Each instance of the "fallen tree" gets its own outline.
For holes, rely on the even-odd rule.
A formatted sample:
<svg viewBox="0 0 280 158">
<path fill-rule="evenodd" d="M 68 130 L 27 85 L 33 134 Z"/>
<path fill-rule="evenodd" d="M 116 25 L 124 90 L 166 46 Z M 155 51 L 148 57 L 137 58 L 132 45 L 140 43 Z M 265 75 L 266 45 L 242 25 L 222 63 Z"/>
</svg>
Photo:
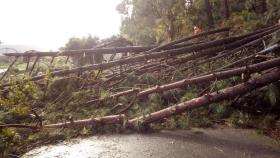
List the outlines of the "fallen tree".
<svg viewBox="0 0 280 158">
<path fill-rule="evenodd" d="M 172 106 L 153 113 L 142 116 L 129 120 L 128 125 L 131 126 L 135 126 L 137 127 L 138 122 L 145 125 L 146 124 L 152 123 L 162 119 L 185 111 L 189 109 L 207 105 L 211 103 L 217 102 L 223 100 L 232 98 L 246 93 L 254 89 L 264 86 L 268 84 L 279 80 L 280 78 L 280 71 L 278 68 L 277 70 L 263 75 L 261 77 L 254 79 L 252 79 L 248 81 L 232 87 L 227 88 L 208 94 L 206 94 L 200 97 Z"/>
<path fill-rule="evenodd" d="M 212 34 L 223 32 L 229 31 L 231 29 L 229 28 L 219 28 L 221 29 L 216 29 L 204 32 L 194 35 L 182 38 L 181 39 L 175 40 L 152 49 L 146 52 L 152 52 L 157 51 L 161 49 L 166 48 L 173 45 L 180 43 L 185 42 L 189 40 L 205 36 Z M 278 25 L 274 25 L 274 26 L 269 27 L 261 29 L 260 29 L 256 31 L 239 36 L 239 38 L 243 38 L 256 34 L 278 27 Z"/>
<path fill-rule="evenodd" d="M 83 120 L 71 121 L 65 123 L 61 123 L 46 125 L 42 127 L 44 128 L 66 128 L 83 127 L 89 125 L 97 125 L 101 126 L 103 125 L 118 124 L 122 124 L 124 123 L 126 119 L 125 115 L 110 115 L 112 116 L 107 116 L 96 118 L 92 118 Z"/>
<path fill-rule="evenodd" d="M 223 69 L 230 68 L 240 64 L 248 61 L 254 58 L 259 55 L 264 55 L 268 53 L 272 52 L 276 50 L 279 50 L 280 49 L 280 45 L 278 44 L 274 44 L 274 45 L 261 51 L 254 54 L 241 59 L 229 64 L 224 66 L 225 67 L 220 68 Z"/>
<path fill-rule="evenodd" d="M 134 70 L 130 70 L 130 73 L 131 72 L 135 71 L 138 76 L 147 72 L 152 72 L 163 69 L 161 68 L 167 66 L 173 66 L 177 65 L 184 64 L 192 60 L 195 60 L 202 57 L 219 54 L 215 56 L 202 61 L 198 61 L 195 65 L 203 64 L 212 61 L 231 55 L 232 55 L 240 51 L 245 48 L 252 47 L 261 44 L 265 41 L 271 38 L 275 33 L 279 32 L 279 29 L 273 30 L 269 30 L 265 29 L 266 32 L 260 31 L 259 34 L 253 34 L 253 36 L 231 43 L 217 47 L 203 50 L 198 52 L 194 52 L 188 56 L 181 57 L 175 60 L 171 61 L 165 60 L 166 62 L 162 64 L 162 62 L 158 62 L 158 64 L 155 64 L 147 67 L 143 69 L 144 68 Z M 188 69 L 192 67 L 190 65 L 182 70 L 183 71 Z M 264 35 L 266 36 L 261 36 Z M 243 36 L 246 37 L 248 36 Z"/>
<path fill-rule="evenodd" d="M 223 32 L 227 32 L 231 29 L 228 27 L 224 28 L 221 28 L 208 31 L 202 32 L 198 34 L 186 37 L 176 40 L 173 41 L 154 48 L 146 52 L 148 53 L 155 52 L 173 45 L 184 42 L 197 38 L 213 34 Z"/>
<path fill-rule="evenodd" d="M 176 44 L 188 41 L 189 40 L 217 33 L 229 31 L 231 29 L 227 27 L 225 28 L 221 28 L 213 30 L 207 31 L 194 35 L 182 38 L 183 39 L 176 40 L 166 44 L 159 46 L 137 46 L 119 47 L 103 48 L 103 47 L 108 45 L 103 45 L 93 49 L 72 50 L 66 51 L 45 52 L 37 51 L 28 51 L 24 53 L 2 53 L 6 56 L 10 57 L 14 56 L 21 57 L 31 57 L 38 56 L 40 57 L 49 56 L 53 57 L 58 56 L 69 56 L 83 54 L 109 54 L 122 53 L 131 52 L 136 53 L 145 52 L 149 53 L 154 52 L 161 50 L 173 49 L 188 46 L 188 44 L 186 45 L 176 45 Z M 257 31 L 250 33 L 245 34 L 239 37 L 242 38 L 247 37 L 252 35 L 255 34 L 266 31 L 274 28 L 278 26 L 276 25 L 277 26 L 273 26 L 266 28 L 257 30 Z M 237 41 L 240 38 L 236 38 Z"/>
<path fill-rule="evenodd" d="M 185 87 L 186 86 L 196 84 L 208 82 L 216 80 L 220 80 L 228 78 L 235 76 L 240 75 L 243 73 L 249 74 L 262 71 L 265 70 L 278 66 L 280 66 L 280 57 L 278 58 L 272 59 L 268 61 L 266 61 L 259 63 L 230 70 L 217 72 L 210 74 L 197 77 L 189 78 L 188 78 L 172 83 L 159 86 L 155 86 L 144 90 L 136 89 L 132 89 L 114 94 L 109 96 L 103 100 L 111 99 L 113 99 L 117 98 L 121 96 L 132 94 L 138 92 L 137 97 L 142 97 L 148 95 L 152 93 L 157 93 L 177 88 Z M 98 100 L 93 100 L 86 103 L 86 105 L 94 103 L 102 100 L 96 99 Z"/>
<path fill-rule="evenodd" d="M 251 41 L 262 37 L 277 31 L 280 29 L 280 25 L 274 28 L 267 31 L 252 35 L 244 38 L 244 35 L 239 36 L 235 37 L 230 37 L 223 39 L 221 39 L 204 43 L 176 49 L 169 50 L 147 54 L 140 55 L 133 57 L 114 61 L 106 63 L 96 64 L 81 67 L 67 70 L 63 70 L 51 72 L 49 75 L 52 76 L 61 76 L 69 74 L 87 71 L 94 70 L 102 69 L 102 70 L 121 65 L 132 63 L 136 63 L 140 61 L 146 61 L 150 59 L 154 59 L 162 57 L 174 56 L 186 53 L 190 53 L 196 51 L 202 50 L 204 49 L 223 45 L 230 43 L 226 48 L 225 49 L 236 47 Z M 184 60 L 191 60 L 204 55 L 208 55 L 210 53 L 206 51 L 207 52 L 197 53 L 194 54 L 188 57 L 190 58 Z M 45 75 L 39 75 L 24 81 L 34 81 L 43 79 L 47 76 Z M 0 87 L 5 87 L 10 85 L 10 83 L 6 83 L 8 84 L 2 84 Z M 240 41 L 235 41 L 238 40 Z"/>
<path fill-rule="evenodd" d="M 97 125 L 101 126 L 113 124 L 120 124 L 130 128 L 137 128 L 141 125 L 145 125 L 156 122 L 160 120 L 185 111 L 192 108 L 196 108 L 201 106 L 205 106 L 215 102 L 221 101 L 226 99 L 230 99 L 235 97 L 249 92 L 254 89 L 262 87 L 270 83 L 280 80 L 280 70 L 278 69 L 265 74 L 260 77 L 254 79 L 250 79 L 249 81 L 239 84 L 235 86 L 226 88 L 212 93 L 206 94 L 200 97 L 168 107 L 159 111 L 148 114 L 128 120 L 124 115 L 117 115 L 107 116 L 96 118 L 82 120 L 70 121 L 63 123 L 58 123 L 54 124 L 44 125 L 43 128 L 68 128 L 81 127 L 89 125 Z"/>
<path fill-rule="evenodd" d="M 202 64 L 219 59 L 227 56 L 232 55 L 240 51 L 245 48 L 251 47 L 257 45 L 270 38 L 271 38 L 272 35 L 276 33 L 277 32 L 273 32 L 273 33 L 257 39 L 248 43 L 243 42 L 241 40 L 237 42 L 220 47 L 214 48 L 216 49 L 211 49 L 204 51 L 198 52 L 188 56 L 169 62 L 167 60 L 166 65 L 171 66 L 182 64 L 198 58 L 199 58 L 213 54 L 219 54 L 215 56 L 207 59 L 205 60 L 199 61 L 196 63 L 195 64 L 196 66 L 200 64 Z M 157 65 L 152 67 L 147 70 L 140 70 L 140 73 L 138 70 L 138 74 L 145 73 L 145 71 L 149 71 L 150 72 L 158 70 L 162 69 L 161 68 L 161 64 L 159 64 Z M 192 63 L 191 66 L 188 66 L 181 71 L 184 71 L 191 68 L 193 65 Z M 221 69 L 218 70 L 222 70 L 222 67 Z"/>
<path fill-rule="evenodd" d="M 174 41 L 162 46 L 156 47 L 158 46 L 133 46 L 123 47 L 103 48 L 99 47 L 92 49 L 75 50 L 51 52 L 44 52 L 36 51 L 21 53 L 2 53 L 6 56 L 10 56 L 8 57 L 14 56 L 18 56 L 18 57 L 22 56 L 26 56 L 30 57 L 37 56 L 43 57 L 44 56 L 69 56 L 83 54 L 107 54 L 124 53 L 129 52 L 136 53 L 148 51 L 147 52 L 153 52 L 166 49 L 171 49 L 183 47 L 186 45 L 174 45 L 183 42 L 200 37 L 206 36 L 212 34 L 228 31 L 231 29 L 227 27 L 225 28 L 221 28 L 204 32 L 200 33 L 196 35 L 186 37 L 179 40 Z M 109 44 L 102 46 L 103 47 L 108 45 Z"/>
</svg>

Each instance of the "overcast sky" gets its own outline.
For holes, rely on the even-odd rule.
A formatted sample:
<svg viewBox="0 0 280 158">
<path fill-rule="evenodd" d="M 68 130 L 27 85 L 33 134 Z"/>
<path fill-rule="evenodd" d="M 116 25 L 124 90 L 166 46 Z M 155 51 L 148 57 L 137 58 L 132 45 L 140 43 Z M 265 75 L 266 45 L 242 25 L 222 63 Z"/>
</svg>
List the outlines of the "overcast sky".
<svg viewBox="0 0 280 158">
<path fill-rule="evenodd" d="M 95 35 L 101 38 L 105 38 L 115 34 L 118 34 L 121 21 L 121 17 L 116 10 L 116 5 L 122 1 L 120 0 L 0 0 L 0 15 L 1 19 L 0 32 L 0 40 L 5 44 L 15 44 L 32 45 L 47 50 L 55 50 L 65 44 L 69 38 L 74 36 L 78 37 L 87 36 L 88 34 Z"/>
</svg>

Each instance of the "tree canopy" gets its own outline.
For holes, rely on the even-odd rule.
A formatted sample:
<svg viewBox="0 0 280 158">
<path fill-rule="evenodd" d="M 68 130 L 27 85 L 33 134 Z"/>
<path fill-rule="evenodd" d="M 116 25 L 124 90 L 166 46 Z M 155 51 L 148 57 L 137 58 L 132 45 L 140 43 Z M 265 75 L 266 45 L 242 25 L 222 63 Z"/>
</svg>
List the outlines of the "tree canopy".
<svg viewBox="0 0 280 158">
<path fill-rule="evenodd" d="M 255 30 L 258 28 L 276 23 L 280 17 L 280 1 L 272 0 L 192 0 L 148 0 L 150 1 L 142 0 L 123 0 L 117 7 L 117 9 L 122 16 L 121 35 L 132 41 L 138 45 L 145 45 L 164 42 L 167 39 L 171 40 L 184 35 L 193 33 L 193 26 L 199 26 L 203 31 L 213 27 L 232 26 L 242 33 Z"/>
</svg>

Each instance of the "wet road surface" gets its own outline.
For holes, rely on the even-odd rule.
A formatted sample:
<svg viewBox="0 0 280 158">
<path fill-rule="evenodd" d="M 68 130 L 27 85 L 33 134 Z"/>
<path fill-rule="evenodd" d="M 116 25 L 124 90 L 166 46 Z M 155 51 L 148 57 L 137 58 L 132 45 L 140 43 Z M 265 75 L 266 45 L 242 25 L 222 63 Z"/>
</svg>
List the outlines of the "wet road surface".
<svg viewBox="0 0 280 158">
<path fill-rule="evenodd" d="M 25 158 L 54 158 L 52 157 L 61 158 L 131 158 L 141 158 L 145 157 L 154 158 L 222 158 L 226 157 L 237 158 L 280 158 L 280 148 L 279 143 L 267 137 L 256 134 L 256 132 L 252 130 L 236 129 L 227 128 L 223 129 L 219 128 L 220 129 L 203 129 L 181 130 L 176 130 L 172 131 L 166 130 L 157 133 L 141 134 L 121 134 L 109 135 L 93 136 L 86 138 L 79 138 L 63 142 L 58 144 L 40 147 L 29 152 L 22 157 Z"/>
</svg>

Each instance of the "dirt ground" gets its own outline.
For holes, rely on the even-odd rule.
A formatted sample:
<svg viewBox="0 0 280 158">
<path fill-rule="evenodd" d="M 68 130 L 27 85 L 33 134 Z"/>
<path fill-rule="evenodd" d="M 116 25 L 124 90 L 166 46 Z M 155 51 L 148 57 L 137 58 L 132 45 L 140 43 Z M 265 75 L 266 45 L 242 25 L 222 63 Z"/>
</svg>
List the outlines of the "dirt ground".
<svg viewBox="0 0 280 158">
<path fill-rule="evenodd" d="M 252 130 L 225 128 L 217 128 L 215 129 L 203 129 L 181 130 L 164 130 L 156 133 L 138 134 L 125 134 L 107 135 L 93 136 L 86 138 L 79 138 L 63 142 L 59 144 L 40 147 L 29 152 L 22 157 L 25 158 L 54 158 L 52 157 L 61 158 L 112 158 L 141 158 L 145 157 L 158 158 L 222 158 L 226 157 L 237 158 L 280 158 L 280 143 L 267 137 L 256 134 L 256 132 Z"/>
</svg>

